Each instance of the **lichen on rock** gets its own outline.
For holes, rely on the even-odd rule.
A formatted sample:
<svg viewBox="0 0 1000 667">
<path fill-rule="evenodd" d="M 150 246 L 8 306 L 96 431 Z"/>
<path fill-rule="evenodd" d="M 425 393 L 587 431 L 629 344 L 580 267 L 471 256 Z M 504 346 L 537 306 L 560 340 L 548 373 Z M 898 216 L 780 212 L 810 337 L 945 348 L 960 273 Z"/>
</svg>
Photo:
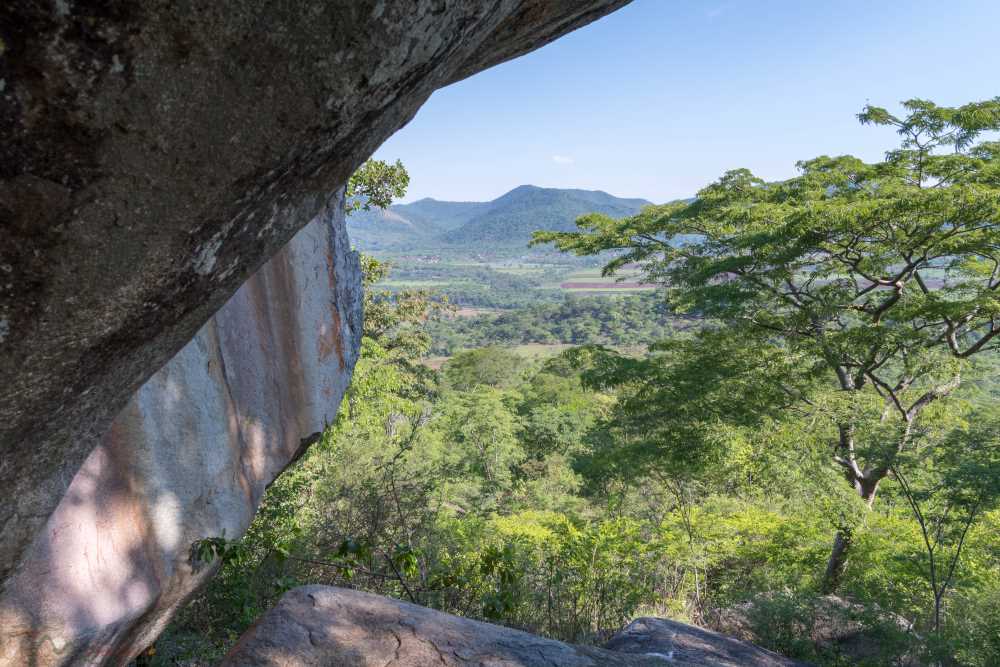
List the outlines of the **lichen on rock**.
<svg viewBox="0 0 1000 667">
<path fill-rule="evenodd" d="M 118 504 L 117 495 L 150 493 L 156 459 L 172 452 L 166 421 L 141 434 L 121 430 L 144 393 L 171 359 L 189 359 L 191 344 L 208 345 L 203 327 L 246 281 L 311 221 L 322 215 L 355 168 L 413 115 L 435 89 L 538 47 L 625 4 L 628 0 L 381 1 L 266 3 L 229 0 L 210 2 L 45 2 L 10 0 L 0 4 L 0 400 L 0 577 L 4 614 L 19 614 L 16 628 L 61 627 L 68 609 L 55 602 L 30 602 L 33 561 L 58 562 L 72 531 L 51 532 L 62 508 L 81 488 L 103 499 L 90 524 L 101 535 L 76 533 L 74 547 L 99 559 L 98 546 L 130 519 L 154 532 L 130 535 L 120 568 L 68 596 L 119 590 L 121 598 L 102 607 L 96 594 L 76 615 L 73 627 L 97 629 L 90 636 L 5 635 L 0 657 L 27 649 L 37 664 L 115 664 L 141 649 L 190 587 L 191 580 L 160 569 L 168 544 L 199 533 L 200 510 L 213 498 L 208 489 L 197 510 L 184 515 L 171 500 L 147 517 L 148 499 Z M 220 427 L 242 434 L 241 447 L 275 447 L 280 456 L 247 458 L 245 477 L 263 479 L 280 471 L 290 442 L 262 439 L 237 415 Z M 232 509 L 235 525 L 243 525 L 258 492 L 245 487 L 246 505 Z M 164 398 L 191 389 L 186 380 L 163 384 Z M 249 386 L 272 367 L 265 365 L 238 381 Z M 323 429 L 305 419 L 288 434 Z M 146 450 L 135 442 L 162 442 L 165 449 Z M 338 371 L 346 384 L 350 359 Z M 160 563 L 147 573 L 139 563 Z M 313 382 L 307 374 L 287 382 Z M 300 340 L 285 349 L 306 349 Z M 227 335 L 217 316 L 218 336 Z M 241 488 L 240 475 L 227 482 Z"/>
</svg>

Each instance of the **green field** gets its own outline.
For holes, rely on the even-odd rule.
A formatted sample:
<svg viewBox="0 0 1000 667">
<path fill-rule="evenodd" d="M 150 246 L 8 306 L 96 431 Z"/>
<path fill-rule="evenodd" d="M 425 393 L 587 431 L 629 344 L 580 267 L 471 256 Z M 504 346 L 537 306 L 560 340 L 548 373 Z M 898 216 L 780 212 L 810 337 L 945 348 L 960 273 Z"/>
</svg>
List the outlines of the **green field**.
<svg viewBox="0 0 1000 667">
<path fill-rule="evenodd" d="M 593 268 L 574 271 L 565 275 L 557 282 L 549 283 L 545 286 L 558 289 L 568 293 L 578 293 L 598 296 L 602 295 L 627 293 L 645 291 L 653 289 L 649 287 L 623 286 L 622 283 L 635 283 L 641 281 L 642 276 L 641 272 L 633 270 L 622 271 L 613 276 L 602 276 L 600 268 Z"/>
<path fill-rule="evenodd" d="M 547 359 L 557 355 L 563 351 L 574 346 L 567 344 L 524 344 L 509 347 L 509 349 L 530 360 L 535 361 Z M 424 365 L 435 369 L 440 369 L 450 358 L 450 356 L 431 356 L 420 360 Z"/>
<path fill-rule="evenodd" d="M 443 280 L 386 280 L 379 283 L 380 286 L 391 289 L 406 289 L 419 288 L 442 287 L 451 284 L 449 281 Z"/>
</svg>

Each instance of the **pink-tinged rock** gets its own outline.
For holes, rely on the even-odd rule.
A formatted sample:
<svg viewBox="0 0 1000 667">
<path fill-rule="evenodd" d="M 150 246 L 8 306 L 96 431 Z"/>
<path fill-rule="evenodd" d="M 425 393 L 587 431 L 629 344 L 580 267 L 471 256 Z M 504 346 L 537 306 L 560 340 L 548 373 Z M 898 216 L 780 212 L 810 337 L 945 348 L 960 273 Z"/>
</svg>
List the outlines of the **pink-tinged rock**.
<svg viewBox="0 0 1000 667">
<path fill-rule="evenodd" d="M 194 571 L 189 561 L 191 543 L 206 537 L 243 535 L 267 485 L 334 419 L 356 361 L 361 329 L 361 290 L 357 257 L 349 248 L 339 197 L 326 213 L 311 223 L 259 270 L 167 365 L 142 386 L 77 473 L 0 600 L 0 665 L 121 664 L 150 643 L 185 599 L 213 573 L 210 566 Z"/>
</svg>

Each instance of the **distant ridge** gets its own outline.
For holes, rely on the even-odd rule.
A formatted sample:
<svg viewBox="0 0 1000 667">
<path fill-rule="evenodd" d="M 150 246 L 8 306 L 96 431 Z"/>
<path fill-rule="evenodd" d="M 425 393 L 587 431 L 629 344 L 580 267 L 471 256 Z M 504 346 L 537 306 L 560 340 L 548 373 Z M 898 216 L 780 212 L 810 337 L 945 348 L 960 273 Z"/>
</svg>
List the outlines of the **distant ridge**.
<svg viewBox="0 0 1000 667">
<path fill-rule="evenodd" d="M 569 231 L 575 229 L 575 220 L 582 215 L 596 211 L 616 218 L 632 215 L 651 203 L 644 199 L 619 198 L 602 191 L 548 188 L 529 185 L 522 185 L 489 202 L 451 202 L 426 198 L 407 204 L 394 205 L 384 211 L 357 212 L 348 219 L 348 228 L 355 245 L 364 250 L 482 245 L 492 248 L 525 248 L 535 230 Z"/>
</svg>

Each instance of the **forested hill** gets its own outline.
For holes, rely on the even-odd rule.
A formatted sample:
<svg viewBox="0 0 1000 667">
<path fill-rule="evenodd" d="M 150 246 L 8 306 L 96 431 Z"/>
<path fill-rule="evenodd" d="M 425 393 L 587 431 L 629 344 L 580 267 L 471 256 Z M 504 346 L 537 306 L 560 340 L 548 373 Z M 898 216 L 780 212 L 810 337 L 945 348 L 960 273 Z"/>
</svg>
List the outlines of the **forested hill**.
<svg viewBox="0 0 1000 667">
<path fill-rule="evenodd" d="M 621 199 L 604 192 L 572 189 L 554 189 L 526 185 L 516 188 L 492 202 L 487 210 L 444 236 L 445 240 L 454 244 L 484 243 L 511 245 L 527 245 L 533 231 L 541 230 L 562 231 L 575 231 L 575 219 L 582 215 L 593 212 L 602 213 L 616 217 L 625 217 L 636 213 L 651 202 L 641 199 Z"/>
<path fill-rule="evenodd" d="M 395 205 L 386 210 L 359 211 L 349 219 L 349 229 L 353 242 L 362 250 L 369 251 L 407 246 L 411 248 L 461 246 L 484 243 L 492 247 L 525 247 L 535 230 L 570 231 L 574 229 L 574 221 L 581 215 L 597 211 L 617 218 L 631 215 L 652 202 L 642 199 L 624 199 L 599 191 L 547 188 L 528 185 L 522 185 L 490 202 L 452 202 L 424 199 L 409 204 Z"/>
<path fill-rule="evenodd" d="M 440 236 L 461 226 L 490 207 L 491 202 L 450 202 L 426 198 L 407 204 L 396 204 L 385 210 L 374 208 L 368 211 L 360 210 L 349 216 L 349 230 L 353 242 L 365 251 L 404 244 L 437 245 Z"/>
</svg>

